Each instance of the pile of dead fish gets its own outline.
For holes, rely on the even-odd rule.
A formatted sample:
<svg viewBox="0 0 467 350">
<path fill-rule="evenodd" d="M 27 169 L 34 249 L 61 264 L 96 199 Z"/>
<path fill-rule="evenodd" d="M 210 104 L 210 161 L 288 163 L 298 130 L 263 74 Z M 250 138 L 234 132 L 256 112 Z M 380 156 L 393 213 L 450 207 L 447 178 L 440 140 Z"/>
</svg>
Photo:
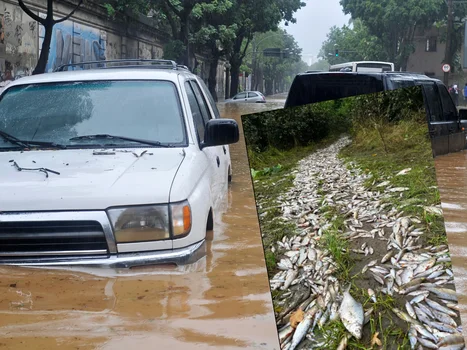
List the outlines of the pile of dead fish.
<svg viewBox="0 0 467 350">
<path fill-rule="evenodd" d="M 346 164 L 337 157 L 339 150 L 351 141 L 345 137 L 331 146 L 314 153 L 300 162 L 295 173 L 294 187 L 279 199 L 283 213 L 282 220 L 296 223 L 298 233 L 293 237 L 285 237 L 270 249 L 280 253 L 282 257 L 277 266 L 280 271 L 270 281 L 271 289 L 282 291 L 276 303 L 283 310 L 276 315 L 282 349 L 292 350 L 297 348 L 316 349 L 327 349 L 330 339 L 326 339 L 326 332 L 316 332 L 330 322 L 341 320 L 348 333 L 340 341 L 338 350 L 345 349 L 351 338 L 362 339 L 363 330 L 375 311 L 371 305 L 383 294 L 395 296 L 406 306 L 392 309 L 393 315 L 407 322 L 411 349 L 465 349 L 464 341 L 460 324 L 455 321 L 459 316 L 452 271 L 445 266 L 450 260 L 448 246 L 423 246 L 419 242 L 424 234 L 418 218 L 405 216 L 403 212 L 392 207 L 385 199 L 407 189 L 391 187 L 389 182 L 380 184 L 377 191 L 369 191 L 363 184 L 369 175 L 365 175 L 354 165 Z M 369 299 L 366 309 L 352 296 L 348 286 L 341 286 L 335 274 L 338 267 L 331 254 L 320 242 L 324 232 L 330 228 L 334 218 L 324 214 L 335 207 L 348 219 L 345 223 L 348 232 L 341 232 L 342 239 L 365 241 L 357 247 L 353 244 L 353 251 L 368 260 L 361 272 L 362 277 L 374 278 L 377 286 L 367 291 Z M 383 345 L 376 332 L 372 339 L 372 345 Z M 440 208 L 431 207 L 430 211 L 435 212 Z M 402 175 L 411 169 L 406 169 L 397 175 Z"/>
</svg>

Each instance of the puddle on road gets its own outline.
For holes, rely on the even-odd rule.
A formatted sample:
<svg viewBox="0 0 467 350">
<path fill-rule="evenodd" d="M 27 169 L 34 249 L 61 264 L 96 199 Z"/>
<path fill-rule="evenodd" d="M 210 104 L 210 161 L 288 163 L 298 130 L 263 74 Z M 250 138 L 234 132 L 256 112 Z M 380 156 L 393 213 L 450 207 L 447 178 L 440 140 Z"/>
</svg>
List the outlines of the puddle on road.
<svg viewBox="0 0 467 350">
<path fill-rule="evenodd" d="M 256 211 L 245 146 L 242 133 L 239 144 L 230 146 L 234 177 L 227 201 L 228 208 L 220 223 L 215 224 L 213 242 L 207 245 L 207 256 L 194 265 L 181 268 L 160 268 L 154 267 L 128 270 L 76 269 L 30 269 L 15 267 L 0 267 L 0 349 L 126 349 L 130 348 L 147 349 L 166 347 L 189 349 L 236 349 L 240 348 L 279 349 L 276 329 Z M 282 108 L 284 101 L 279 98 L 265 104 L 218 104 L 223 117 L 237 119 L 241 130 L 240 115 Z"/>
<path fill-rule="evenodd" d="M 467 152 L 464 151 L 435 158 L 435 163 L 439 192 L 442 205 L 447 236 L 451 254 L 454 276 L 455 285 L 459 299 L 459 305 L 461 312 L 461 316 L 463 327 L 464 337 L 467 337 L 467 293 L 467 217 L 467 177 L 465 172 L 467 168 Z"/>
</svg>

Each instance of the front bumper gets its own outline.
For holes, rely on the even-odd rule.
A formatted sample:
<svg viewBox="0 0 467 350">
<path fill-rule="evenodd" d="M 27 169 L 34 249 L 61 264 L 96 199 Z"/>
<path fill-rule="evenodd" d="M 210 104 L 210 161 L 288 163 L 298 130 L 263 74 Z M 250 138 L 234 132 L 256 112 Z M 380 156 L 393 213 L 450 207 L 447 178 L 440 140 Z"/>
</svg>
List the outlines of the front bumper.
<svg viewBox="0 0 467 350">
<path fill-rule="evenodd" d="M 172 250 L 129 253 L 112 254 L 107 256 L 93 257 L 86 257 L 82 256 L 76 257 L 53 257 L 31 258 L 11 258 L 3 260 L 0 257 L 0 265 L 28 266 L 41 267 L 51 266 L 64 267 L 70 266 L 91 267 L 120 268 L 128 268 L 141 266 L 167 264 L 184 265 L 191 264 L 197 261 L 206 255 L 206 245 L 205 240 L 203 240 L 187 247 Z"/>
</svg>

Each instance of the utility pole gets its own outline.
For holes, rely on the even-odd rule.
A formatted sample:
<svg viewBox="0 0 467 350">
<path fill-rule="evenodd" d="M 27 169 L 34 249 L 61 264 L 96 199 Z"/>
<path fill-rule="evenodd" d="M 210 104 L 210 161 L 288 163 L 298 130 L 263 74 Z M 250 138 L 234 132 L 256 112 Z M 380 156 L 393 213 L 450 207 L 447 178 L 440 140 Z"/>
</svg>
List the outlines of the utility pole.
<svg viewBox="0 0 467 350">
<path fill-rule="evenodd" d="M 447 28 L 446 36 L 445 57 L 445 64 L 449 64 L 452 70 L 451 40 L 453 25 L 453 0 L 448 0 L 448 7 Z M 447 87 L 449 83 L 449 73 L 451 72 L 445 72 L 444 75 L 444 83 Z"/>
<path fill-rule="evenodd" d="M 252 46 L 253 48 L 253 67 L 251 81 L 251 90 L 255 90 L 256 88 L 255 84 L 256 80 L 256 50 L 257 52 L 256 43 L 256 36 L 254 33 Z"/>
</svg>

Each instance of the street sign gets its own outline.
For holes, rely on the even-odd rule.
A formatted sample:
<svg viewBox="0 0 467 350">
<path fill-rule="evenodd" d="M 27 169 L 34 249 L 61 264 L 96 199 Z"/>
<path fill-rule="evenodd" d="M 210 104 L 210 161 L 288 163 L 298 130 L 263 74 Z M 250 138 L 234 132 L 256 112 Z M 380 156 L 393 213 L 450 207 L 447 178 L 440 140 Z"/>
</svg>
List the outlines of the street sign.
<svg viewBox="0 0 467 350">
<path fill-rule="evenodd" d="M 267 48 L 263 50 L 263 56 L 266 57 L 281 57 L 281 48 Z"/>
<path fill-rule="evenodd" d="M 443 72 L 447 73 L 449 72 L 451 68 L 449 64 L 444 64 L 442 67 Z"/>
</svg>

